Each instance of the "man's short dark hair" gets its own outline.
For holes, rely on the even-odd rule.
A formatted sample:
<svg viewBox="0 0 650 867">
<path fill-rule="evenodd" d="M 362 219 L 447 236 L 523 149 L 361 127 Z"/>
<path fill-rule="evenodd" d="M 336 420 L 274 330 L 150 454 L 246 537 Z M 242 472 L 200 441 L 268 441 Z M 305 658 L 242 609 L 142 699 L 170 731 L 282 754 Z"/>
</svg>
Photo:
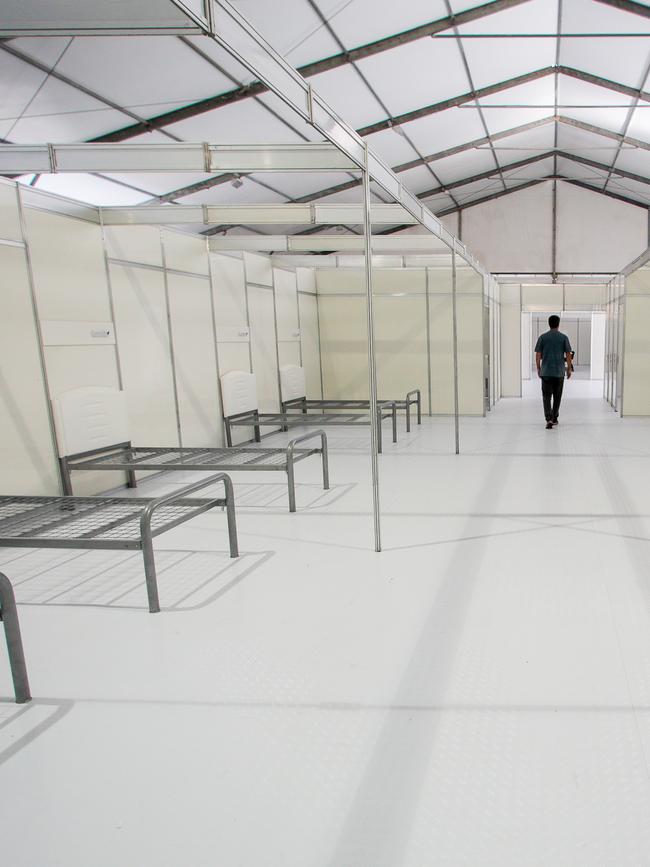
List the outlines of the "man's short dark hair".
<svg viewBox="0 0 650 867">
<path fill-rule="evenodd" d="M 560 323 L 560 317 L 554 314 L 549 317 L 548 322 L 550 328 L 553 329 L 558 328 Z"/>
</svg>

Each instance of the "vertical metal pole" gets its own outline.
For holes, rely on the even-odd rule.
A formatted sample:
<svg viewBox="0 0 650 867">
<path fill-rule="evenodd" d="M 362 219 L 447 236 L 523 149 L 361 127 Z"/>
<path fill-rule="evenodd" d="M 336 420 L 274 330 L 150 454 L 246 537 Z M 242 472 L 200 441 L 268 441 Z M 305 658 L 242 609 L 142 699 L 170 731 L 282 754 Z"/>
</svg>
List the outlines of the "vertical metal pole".
<svg viewBox="0 0 650 867">
<path fill-rule="evenodd" d="M 452 249 L 452 322 L 453 344 L 453 361 L 454 383 L 454 420 L 455 442 L 455 453 L 460 454 L 459 443 L 459 394 L 458 371 L 458 342 L 457 319 L 457 301 L 456 297 L 457 281 L 456 256 L 456 251 Z"/>
<path fill-rule="evenodd" d="M 176 418 L 177 435 L 181 450 L 183 446 L 182 426 L 180 412 L 179 392 L 175 356 L 171 307 L 167 266 L 163 230 L 160 228 L 159 233 L 163 271 L 164 292 L 168 340 L 168 344 L 172 377 L 173 394 Z"/>
<path fill-rule="evenodd" d="M 427 382 L 428 404 L 428 416 L 432 417 L 432 384 L 431 361 L 431 334 L 430 311 L 430 305 L 429 268 L 425 268 L 425 277 L 426 325 L 427 366 Z"/>
<path fill-rule="evenodd" d="M 370 409 L 371 454 L 371 464 L 373 495 L 373 507 L 375 552 L 381 552 L 381 539 L 378 460 L 379 431 L 374 336 L 374 326 L 372 280 L 372 231 L 370 205 L 370 178 L 368 168 L 368 147 L 366 143 L 365 148 L 365 166 L 362 174 L 364 213 L 364 242 L 366 293 L 368 357 Z"/>
</svg>

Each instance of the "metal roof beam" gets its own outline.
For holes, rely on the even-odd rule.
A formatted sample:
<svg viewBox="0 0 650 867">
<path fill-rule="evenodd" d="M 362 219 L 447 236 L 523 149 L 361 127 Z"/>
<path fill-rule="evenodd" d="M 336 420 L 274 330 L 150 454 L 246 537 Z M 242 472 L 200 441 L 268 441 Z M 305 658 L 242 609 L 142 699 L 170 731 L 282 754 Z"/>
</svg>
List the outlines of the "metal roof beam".
<svg viewBox="0 0 650 867">
<path fill-rule="evenodd" d="M 602 127 L 571 118 L 560 115 L 557 119 L 559 123 L 574 127 L 621 143 L 626 144 L 639 149 L 650 150 L 650 143 L 628 136 L 608 130 Z"/>
<path fill-rule="evenodd" d="M 244 236 L 231 235 L 212 237 L 209 242 L 211 252 L 250 250 L 262 252 L 302 253 L 315 252 L 361 253 L 364 249 L 365 241 L 364 236 L 320 234 L 307 236 L 284 235 Z M 402 236 L 372 235 L 372 248 L 374 253 L 432 253 L 449 252 L 448 246 L 433 235 L 406 235 Z"/>
</svg>

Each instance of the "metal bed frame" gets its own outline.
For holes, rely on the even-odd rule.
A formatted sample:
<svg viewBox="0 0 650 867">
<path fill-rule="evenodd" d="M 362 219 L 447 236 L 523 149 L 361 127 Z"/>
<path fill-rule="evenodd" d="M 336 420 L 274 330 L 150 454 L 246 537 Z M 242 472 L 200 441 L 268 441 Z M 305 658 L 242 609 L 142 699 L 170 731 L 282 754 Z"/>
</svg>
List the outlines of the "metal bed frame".
<svg viewBox="0 0 650 867">
<path fill-rule="evenodd" d="M 270 426 L 286 431 L 289 426 L 314 426 L 312 425 L 358 427 L 370 425 L 370 414 L 338 413 L 313 415 L 281 412 L 282 413 L 261 413 L 255 409 L 224 417 L 227 445 L 232 447 L 232 426 L 253 426 L 255 442 L 261 442 L 260 426 Z M 387 419 L 392 419 L 392 442 L 397 443 L 397 419 L 396 406 L 394 402 L 387 402 L 378 407 L 377 415 L 378 419 L 378 452 L 382 453 L 382 420 Z"/>
<path fill-rule="evenodd" d="M 367 426 L 371 424 L 371 414 L 350 413 L 313 415 L 299 415 L 292 413 L 260 412 L 258 404 L 257 383 L 255 374 L 239 370 L 231 370 L 221 376 L 221 393 L 227 445 L 232 448 L 232 426 L 254 427 L 254 441 L 261 442 L 260 426 L 270 426 L 282 430 L 287 430 L 289 426 Z M 397 415 L 395 402 L 387 402 L 377 407 L 378 436 L 377 451 L 382 452 L 382 421 L 387 418 L 392 419 L 393 443 L 397 442 Z M 295 365 L 290 367 L 301 377 L 305 375 L 302 369 Z M 304 385 L 301 390 L 289 396 L 294 397 L 304 392 Z"/>
<path fill-rule="evenodd" d="M 16 703 L 25 703 L 31 701 L 31 696 L 18 618 L 14 592 L 11 583 L 5 574 L 0 573 L 0 621 L 3 622 Z"/>
<path fill-rule="evenodd" d="M 126 471 L 128 478 L 127 486 L 132 488 L 137 486 L 135 471 L 209 471 L 217 469 L 227 471 L 285 471 L 287 476 L 289 511 L 296 512 L 295 463 L 312 455 L 320 454 L 322 463 L 323 489 L 329 490 L 329 471 L 327 437 L 324 431 L 317 430 L 292 439 L 286 447 L 272 448 L 252 447 L 220 448 L 180 447 L 168 448 L 133 446 L 129 441 L 58 458 L 65 495 L 72 495 L 71 471 L 84 470 Z M 314 438 L 320 438 L 320 447 L 306 448 L 297 448 L 297 444 Z"/>
<path fill-rule="evenodd" d="M 370 401 L 366 399 L 307 399 L 306 396 L 300 396 L 282 402 L 281 407 L 283 414 L 290 409 L 300 409 L 304 415 L 311 409 L 345 409 L 368 410 L 370 406 Z M 421 389 L 414 389 L 409 391 L 404 399 L 398 400 L 378 400 L 378 405 L 395 405 L 397 410 L 405 409 L 406 419 L 406 431 L 411 432 L 411 406 L 415 404 L 417 413 L 417 424 L 421 425 L 422 414 L 421 409 Z"/>
<path fill-rule="evenodd" d="M 0 547 L 113 549 L 142 550 L 149 610 L 153 614 L 160 611 L 153 545 L 153 538 L 216 506 L 225 507 L 227 514 L 230 556 L 238 557 L 238 549 L 233 488 L 230 477 L 224 473 L 219 473 L 157 498 L 42 496 L 0 496 Z M 194 492 L 222 481 L 225 489 L 225 498 L 200 499 L 188 496 Z"/>
</svg>

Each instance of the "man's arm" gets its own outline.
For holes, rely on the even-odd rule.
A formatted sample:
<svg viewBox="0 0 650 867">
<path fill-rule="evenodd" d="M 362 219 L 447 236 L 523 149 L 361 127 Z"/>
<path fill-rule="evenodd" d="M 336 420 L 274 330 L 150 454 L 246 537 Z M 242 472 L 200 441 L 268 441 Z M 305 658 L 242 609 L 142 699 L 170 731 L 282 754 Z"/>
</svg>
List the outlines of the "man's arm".
<svg viewBox="0 0 650 867">
<path fill-rule="evenodd" d="M 538 375 L 541 379 L 541 369 L 542 353 L 540 352 L 536 352 L 535 354 L 536 362 L 536 366 Z"/>
<path fill-rule="evenodd" d="M 567 374 L 567 379 L 570 379 L 573 371 L 572 352 L 568 351 L 565 355 L 566 367 L 567 371 L 566 376 Z"/>
</svg>

